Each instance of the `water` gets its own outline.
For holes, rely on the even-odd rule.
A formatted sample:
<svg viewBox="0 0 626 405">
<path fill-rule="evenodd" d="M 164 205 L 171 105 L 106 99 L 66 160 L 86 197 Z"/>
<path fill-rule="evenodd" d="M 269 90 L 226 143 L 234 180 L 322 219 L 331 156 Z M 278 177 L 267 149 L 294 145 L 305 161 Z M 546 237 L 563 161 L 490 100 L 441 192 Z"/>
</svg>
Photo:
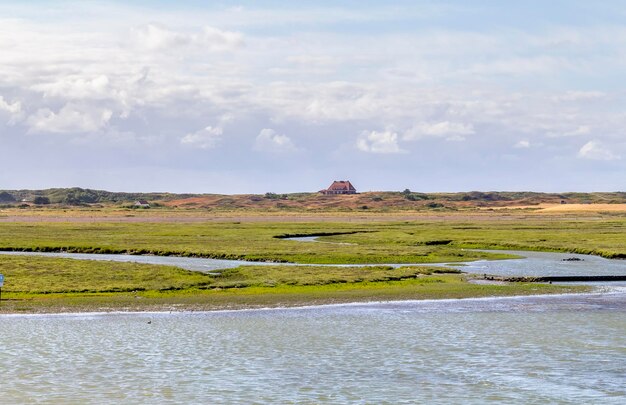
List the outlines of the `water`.
<svg viewBox="0 0 626 405">
<path fill-rule="evenodd" d="M 355 245 L 355 243 L 338 242 L 326 241 L 321 241 L 319 240 L 319 236 L 304 236 L 302 237 L 292 237 L 282 238 L 280 239 L 287 240 L 288 240 L 300 242 L 307 242 L 305 243 L 313 242 L 330 244 L 343 245 Z"/>
<path fill-rule="evenodd" d="M 320 242 L 318 238 L 320 238 L 317 236 L 307 236 L 303 237 L 293 237 L 283 238 L 284 240 L 288 240 L 302 242 Z"/>
<path fill-rule="evenodd" d="M 481 404 L 490 402 L 520 404 L 571 403 L 626 404 L 626 287 L 613 286 L 593 294 L 380 303 L 285 309 L 200 313 L 21 315 L 0 315 L 0 404 L 27 403 L 364 403 L 458 403 Z M 626 262 L 579 255 L 515 251 L 528 259 L 468 263 L 462 271 L 507 275 L 626 274 Z M 153 256 L 44 254 L 81 259 L 115 260 L 174 265 L 205 272 L 238 265 L 243 262 Z M 580 262 L 562 262 L 573 255 L 585 259 Z"/>
<path fill-rule="evenodd" d="M 0 316 L 1 403 L 343 403 L 516 403 L 520 404 L 569 403 L 623 404 L 626 400 L 626 304 L 623 293 L 566 296 L 429 301 L 207 313 L 16 316 Z"/>
<path fill-rule="evenodd" d="M 505 276 L 562 276 L 569 275 L 573 276 L 580 275 L 626 275 L 626 260 L 612 260 L 596 256 L 566 253 L 518 251 L 486 251 L 491 252 L 508 253 L 523 256 L 523 259 L 489 261 L 483 260 L 464 263 L 467 265 L 459 268 L 463 271 L 480 274 L 484 273 Z M 581 261 L 563 261 L 569 258 L 577 258 Z"/>
<path fill-rule="evenodd" d="M 525 257 L 520 259 L 490 261 L 484 260 L 460 263 L 466 266 L 456 267 L 465 272 L 471 273 L 510 276 L 606 275 L 626 275 L 626 260 L 611 260 L 595 256 L 564 253 L 554 253 L 519 251 L 493 251 L 485 250 L 486 252 L 503 253 L 509 253 Z M 69 258 L 81 260 L 97 260 L 131 262 L 171 265 L 191 270 L 213 273 L 221 269 L 232 268 L 245 265 L 275 264 L 275 263 L 240 261 L 242 260 L 224 260 L 188 257 L 126 255 L 122 254 L 90 254 L 68 253 L 26 252 L 0 252 L 0 254 L 17 255 L 28 255 Z M 446 263 L 422 263 L 416 265 L 441 266 Z M 563 261 L 565 258 L 578 257 L 582 261 Z M 397 267 L 410 265 L 406 264 L 391 263 L 386 265 Z M 292 263 L 280 263 L 284 265 L 299 265 Z M 346 266 L 365 266 L 361 265 L 343 265 Z M 293 238 L 299 240 L 304 238 Z"/>
</svg>

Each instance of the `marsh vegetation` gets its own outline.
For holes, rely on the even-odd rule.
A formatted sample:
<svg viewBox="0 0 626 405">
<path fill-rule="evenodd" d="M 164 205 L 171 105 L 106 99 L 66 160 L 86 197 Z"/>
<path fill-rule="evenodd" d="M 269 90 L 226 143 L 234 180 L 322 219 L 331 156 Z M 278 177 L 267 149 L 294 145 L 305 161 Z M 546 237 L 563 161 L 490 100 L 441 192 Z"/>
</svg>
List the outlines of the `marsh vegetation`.
<svg viewBox="0 0 626 405">
<path fill-rule="evenodd" d="M 494 215 L 480 221 L 457 220 L 453 216 L 445 220 L 427 219 L 420 221 L 373 223 L 320 222 L 314 223 L 246 223 L 242 222 L 200 223 L 115 223 L 105 222 L 83 223 L 0 223 L 0 250 L 52 251 L 170 255 L 261 261 L 330 264 L 417 263 L 454 262 L 482 259 L 500 259 L 512 256 L 472 251 L 466 249 L 497 249 L 554 251 L 600 255 L 607 258 L 626 258 L 626 218 L 618 216 L 587 219 L 541 217 L 520 219 L 510 218 L 503 220 Z M 320 243 L 307 244 L 278 238 L 277 236 L 330 235 L 320 237 L 320 241 L 337 242 L 342 244 Z"/>
<path fill-rule="evenodd" d="M 586 291 L 585 287 L 522 283 L 507 285 L 480 285 L 470 283 L 458 270 L 412 266 L 399 268 L 384 266 L 359 267 L 299 266 L 274 265 L 270 266 L 246 266 L 225 270 L 219 274 L 205 274 L 169 266 L 38 257 L 0 256 L 0 272 L 7 276 L 0 312 L 41 312 L 115 310 L 192 310 L 303 305 L 360 301 L 458 298 Z"/>
<path fill-rule="evenodd" d="M 1 310 L 6 312 L 113 309 L 214 308 L 233 308 L 394 299 L 448 298 L 583 291 L 586 287 L 563 286 L 521 283 L 513 285 L 480 285 L 469 283 L 463 274 L 442 274 L 428 263 L 454 263 L 482 259 L 504 259 L 514 257 L 507 253 L 481 252 L 469 249 L 512 249 L 588 253 L 610 258 L 626 258 L 626 219 L 623 215 L 563 216 L 532 216 L 518 217 L 493 212 L 482 216 L 477 220 L 455 215 L 408 221 L 349 222 L 350 217 L 322 222 L 303 222 L 229 221 L 227 216 L 219 222 L 178 222 L 165 220 L 151 221 L 160 215 L 156 209 L 134 222 L 111 222 L 106 216 L 108 211 L 90 211 L 90 222 L 0 222 L 0 250 L 27 251 L 142 254 L 188 256 L 276 262 L 272 265 L 246 266 L 222 271 L 219 275 L 203 274 L 168 266 L 47 258 L 0 256 L 0 272 L 7 276 Z M 284 238 L 296 235 L 321 235 L 319 241 L 335 243 L 304 243 Z M 381 264 L 373 267 L 327 267 L 314 264 Z M 392 269 L 384 263 L 422 264 Z M 76 218 L 86 213 L 77 209 L 67 213 L 68 218 Z M 285 266 L 281 261 L 314 265 L 308 266 Z"/>
</svg>

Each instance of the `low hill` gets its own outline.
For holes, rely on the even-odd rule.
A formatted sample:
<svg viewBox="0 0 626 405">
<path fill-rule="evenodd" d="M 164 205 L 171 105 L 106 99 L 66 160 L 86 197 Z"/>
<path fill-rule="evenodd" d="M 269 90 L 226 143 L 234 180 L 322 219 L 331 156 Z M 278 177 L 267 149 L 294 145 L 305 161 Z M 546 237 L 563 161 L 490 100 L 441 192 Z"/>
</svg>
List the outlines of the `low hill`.
<svg viewBox="0 0 626 405">
<path fill-rule="evenodd" d="M 77 188 L 52 188 L 54 189 L 36 190 L 0 190 L 0 203 L 32 203 L 42 199 L 47 199 L 47 204 L 75 205 L 96 204 L 117 204 L 130 203 L 137 200 L 151 200 L 151 201 L 190 197 L 194 194 L 149 193 L 137 193 L 115 192 L 100 190 Z"/>
<path fill-rule="evenodd" d="M 537 207 L 541 204 L 626 204 L 626 192 L 571 193 L 497 192 L 423 193 L 407 191 L 399 192 L 369 192 L 351 195 L 322 195 L 318 193 L 295 193 L 285 194 L 267 193 L 263 195 L 248 194 L 242 195 L 149 193 L 131 193 L 75 188 L 57 188 L 42 190 L 0 190 L 0 204 L 7 206 L 32 205 L 77 206 L 83 205 L 128 206 L 139 200 L 147 200 L 152 207 L 161 206 L 172 208 L 220 210 L 258 210 L 335 211 L 370 210 L 383 211 L 445 209 L 514 207 Z"/>
<path fill-rule="evenodd" d="M 490 207 L 537 207 L 541 204 L 626 204 L 626 193 L 569 193 L 559 194 L 524 192 L 492 192 L 442 193 L 418 193 L 406 192 L 369 192 L 351 195 L 322 195 L 318 193 L 309 193 L 250 195 L 205 195 L 174 199 L 162 202 L 165 206 L 185 208 L 222 209 L 265 209 L 331 211 L 352 210 L 379 210 L 390 211 L 397 210 L 452 209 Z"/>
</svg>

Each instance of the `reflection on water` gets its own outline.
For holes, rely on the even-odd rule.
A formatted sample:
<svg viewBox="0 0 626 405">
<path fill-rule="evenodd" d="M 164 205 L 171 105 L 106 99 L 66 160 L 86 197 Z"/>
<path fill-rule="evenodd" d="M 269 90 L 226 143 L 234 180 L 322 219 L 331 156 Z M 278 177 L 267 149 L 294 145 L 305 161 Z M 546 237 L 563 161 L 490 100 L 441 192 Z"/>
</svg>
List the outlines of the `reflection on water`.
<svg viewBox="0 0 626 405">
<path fill-rule="evenodd" d="M 149 402 L 202 403 L 417 403 L 582 403 L 623 404 L 626 400 L 626 322 L 626 302 L 624 292 L 567 296 L 431 301 L 351 305 L 282 310 L 266 310 L 187 314 L 139 314 L 36 316 L 0 316 L 0 362 L 3 370 L 0 386 L 2 403 L 30 403 L 40 401 L 52 403 L 145 403 Z"/>
</svg>

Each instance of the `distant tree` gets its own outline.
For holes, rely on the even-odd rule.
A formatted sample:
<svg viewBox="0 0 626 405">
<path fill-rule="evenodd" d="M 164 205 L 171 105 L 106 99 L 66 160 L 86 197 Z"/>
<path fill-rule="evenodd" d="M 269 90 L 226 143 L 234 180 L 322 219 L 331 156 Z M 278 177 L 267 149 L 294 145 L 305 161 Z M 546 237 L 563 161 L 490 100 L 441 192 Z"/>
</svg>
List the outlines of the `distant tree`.
<svg viewBox="0 0 626 405">
<path fill-rule="evenodd" d="M 67 190 L 65 197 L 62 200 L 63 203 L 70 205 L 78 205 L 95 203 L 99 201 L 99 197 L 96 191 L 77 188 Z"/>
<path fill-rule="evenodd" d="M 37 205 L 45 205 L 50 204 L 50 201 L 48 197 L 38 196 L 34 198 L 33 202 Z"/>
<path fill-rule="evenodd" d="M 279 199 L 287 199 L 288 196 L 285 194 L 278 194 L 271 192 L 267 192 L 266 194 L 265 192 L 264 198 L 269 199 L 274 199 L 272 200 Z"/>
<path fill-rule="evenodd" d="M 404 196 L 404 198 L 410 201 L 415 201 L 426 200 L 428 199 L 428 195 L 421 193 L 412 192 L 408 189 L 405 189 L 402 193 Z"/>
<path fill-rule="evenodd" d="M 15 202 L 16 200 L 14 196 L 9 193 L 5 191 L 1 191 L 3 192 L 0 192 L 0 202 Z"/>
</svg>

